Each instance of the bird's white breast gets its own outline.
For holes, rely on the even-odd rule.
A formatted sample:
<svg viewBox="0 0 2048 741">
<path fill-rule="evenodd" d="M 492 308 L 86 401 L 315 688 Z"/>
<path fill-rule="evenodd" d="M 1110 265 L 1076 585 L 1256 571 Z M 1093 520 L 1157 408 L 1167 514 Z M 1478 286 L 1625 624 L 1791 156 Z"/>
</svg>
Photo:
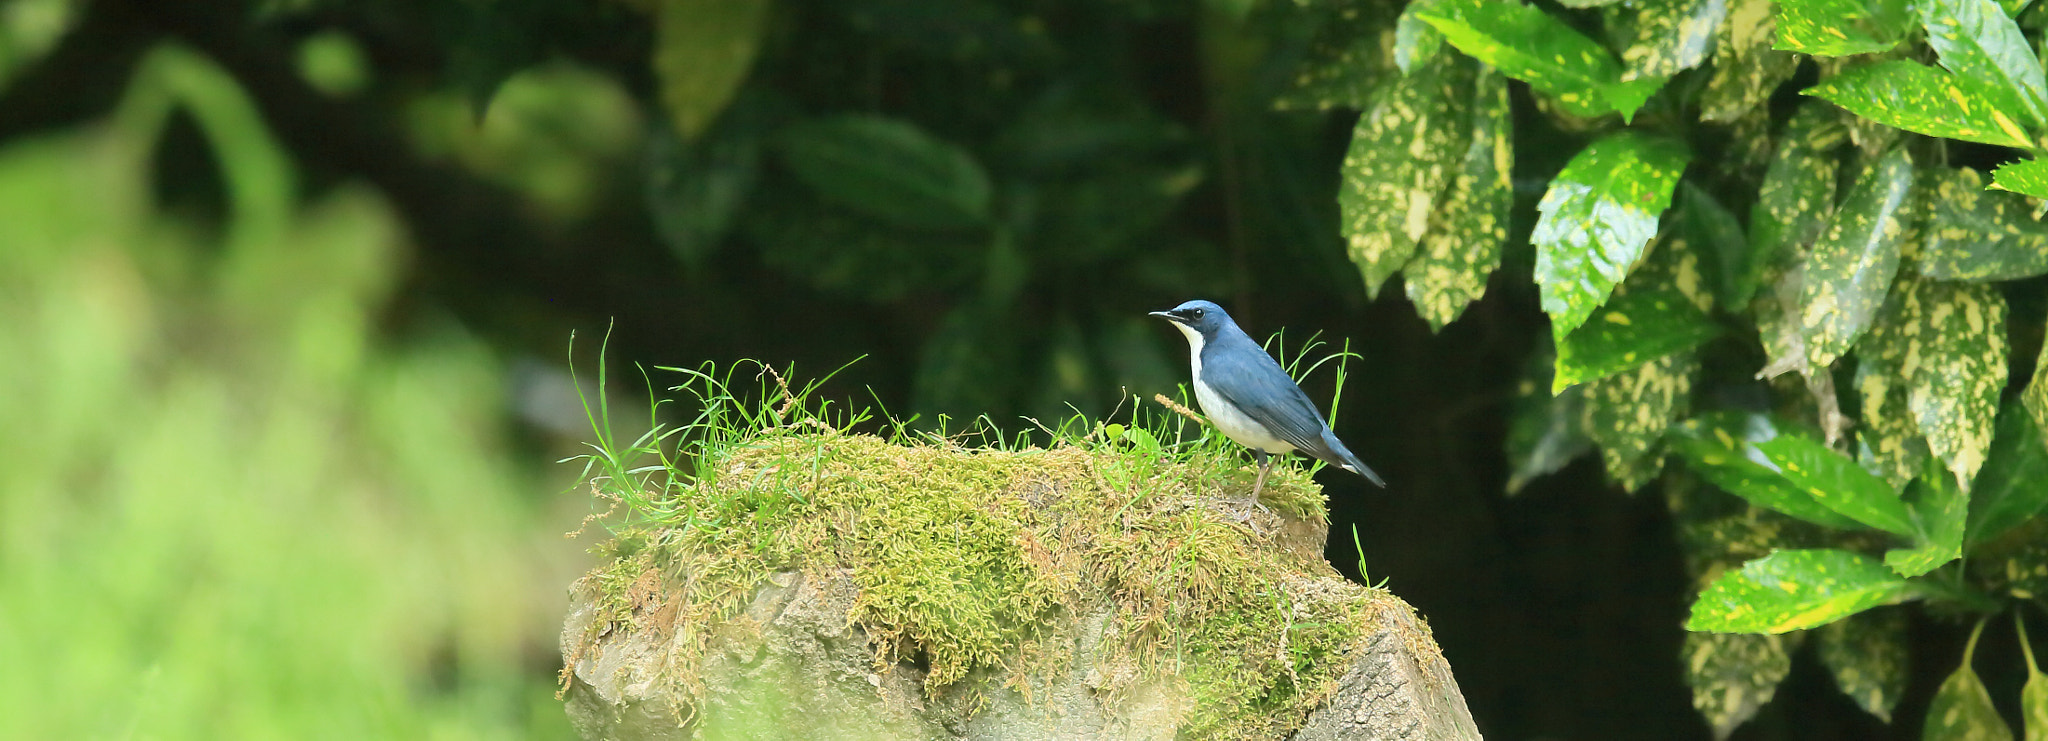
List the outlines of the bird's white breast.
<svg viewBox="0 0 2048 741">
<path fill-rule="evenodd" d="M 1261 425 L 1226 400 L 1203 381 L 1201 354 L 1204 346 L 1204 340 L 1200 333 L 1185 325 L 1173 323 L 1188 339 L 1191 350 L 1192 379 L 1196 399 L 1202 411 L 1214 426 L 1226 436 L 1244 446 L 1274 454 L 1284 454 L 1295 450 L 1294 446 L 1273 436 Z"/>
</svg>

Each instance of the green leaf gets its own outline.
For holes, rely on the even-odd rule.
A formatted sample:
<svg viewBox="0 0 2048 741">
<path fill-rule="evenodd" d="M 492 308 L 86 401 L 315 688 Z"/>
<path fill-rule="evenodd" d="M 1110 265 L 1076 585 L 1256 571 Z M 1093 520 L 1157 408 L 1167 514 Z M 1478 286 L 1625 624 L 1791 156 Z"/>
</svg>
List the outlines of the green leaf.
<svg viewBox="0 0 2048 741">
<path fill-rule="evenodd" d="M 1511 471 L 1506 490 L 1509 495 L 1517 494 L 1528 482 L 1561 469 L 1573 460 L 1593 450 L 1593 443 L 1583 427 L 1583 387 L 1574 387 L 1556 395 L 1550 391 L 1553 362 L 1548 351 L 1530 356 L 1517 389 L 1517 395 L 1511 412 L 1506 448 Z"/>
<path fill-rule="evenodd" d="M 684 142 L 692 142 L 707 129 L 734 96 L 750 70 L 768 19 L 769 0 L 660 0 L 654 4 L 656 20 L 653 67 L 660 86 L 660 96 L 675 129 Z"/>
<path fill-rule="evenodd" d="M 1961 78 L 1978 83 L 1975 87 L 1984 93 L 1998 110 L 2013 111 L 2037 129 L 2048 128 L 2048 79 L 2021 29 L 1994 0 L 1918 0 L 1915 4 L 1927 33 L 1927 41 L 1935 50 L 1942 66 Z"/>
<path fill-rule="evenodd" d="M 1994 180 L 1991 187 L 2044 199 L 2048 199 L 2048 159 L 2035 159 L 2010 162 L 1994 170 Z"/>
<path fill-rule="evenodd" d="M 1756 447 L 1786 480 L 1805 491 L 1824 506 L 1871 527 L 1904 536 L 1912 536 L 1916 531 L 1907 509 L 1895 491 L 1882 479 L 1864 470 L 1852 460 L 1817 441 L 1794 435 L 1780 435 L 1774 438 L 1756 443 Z"/>
<path fill-rule="evenodd" d="M 1832 549 L 1782 550 L 1768 557 L 1748 562 L 1741 569 L 1727 572 L 1700 594 L 1685 628 L 1695 631 L 1775 634 L 1820 626 L 1876 606 L 1897 603 L 1913 595 L 1911 585 L 1875 559 L 1853 552 Z"/>
<path fill-rule="evenodd" d="M 1728 14 L 1728 0 L 1653 0 L 1636 4 L 1635 35 L 1633 43 L 1622 52 L 1623 80 L 1664 79 L 1702 64 L 1714 50 L 1718 32 Z"/>
<path fill-rule="evenodd" d="M 1610 477 L 1631 493 L 1650 481 L 1661 471 L 1663 462 L 1660 444 L 1664 433 L 1673 421 L 1683 416 L 1699 363 L 1690 351 L 1680 351 L 1585 385 L 1582 426 L 1601 449 L 1602 459 Z"/>
<path fill-rule="evenodd" d="M 2013 737 L 2010 729 L 1999 715 L 1984 686 L 1971 667 L 1971 660 L 1984 624 L 1981 620 L 1973 631 L 1964 651 L 1961 666 L 1942 683 L 1930 704 L 1923 729 L 1923 739 L 1968 739 L 1972 741 L 2010 741 Z"/>
<path fill-rule="evenodd" d="M 1403 267 L 1406 295 L 1435 332 L 1442 329 L 1485 293 L 1489 277 L 1499 265 L 1507 237 L 1507 218 L 1514 199 L 1509 177 L 1513 164 L 1512 125 L 1505 78 L 1489 68 L 1479 70 L 1471 111 L 1470 135 L 1463 160 L 1412 259 Z"/>
<path fill-rule="evenodd" d="M 1847 132 L 1831 109 L 1816 103 L 1803 103 L 1787 124 L 1758 192 L 1758 199 L 1752 210 L 1750 239 L 1757 262 L 1767 265 L 1817 237 L 1834 208 L 1838 162 L 1834 151 L 1847 141 Z"/>
<path fill-rule="evenodd" d="M 1412 72 L 1435 57 L 1443 44 L 1443 36 L 1416 14 L 1417 9 L 1423 6 L 1425 2 L 1412 2 L 1405 7 L 1397 20 L 1394 53 L 1395 64 L 1404 74 Z"/>
<path fill-rule="evenodd" d="M 1900 575 L 1908 578 L 1921 575 L 1961 557 L 1969 505 L 1970 495 L 1951 475 L 1930 464 L 1929 469 L 1909 485 L 1906 497 L 1907 505 L 1917 534 L 1915 546 L 1886 551 L 1884 562 Z"/>
<path fill-rule="evenodd" d="M 2036 359 L 2035 374 L 2021 395 L 2021 401 L 2037 427 L 2048 434 L 2048 342 L 2044 342 L 2040 356 Z"/>
<path fill-rule="evenodd" d="M 1823 98 L 1862 117 L 1903 130 L 1927 135 L 2011 147 L 2027 147 L 2028 139 L 2020 124 L 1976 81 L 1955 76 L 1936 68 L 1905 60 L 1890 60 L 1859 66 L 1827 78 L 1804 93 Z"/>
<path fill-rule="evenodd" d="M 1868 470 L 1884 479 L 1896 490 L 1903 490 L 1907 483 L 1921 473 L 1932 454 L 1910 407 L 1910 385 L 1895 364 L 1869 357 L 1874 353 L 1868 348 L 1858 350 L 1869 361 L 1858 363 L 1854 380 L 1855 388 L 1861 400 L 1860 419 L 1856 431 L 1858 462 Z"/>
<path fill-rule="evenodd" d="M 1716 739 L 1725 739 L 1737 728 L 1755 716 L 1760 709 L 1771 701 L 1779 684 L 1789 675 L 1791 664 L 1790 654 L 1798 636 L 1791 636 L 1693 632 L 1686 634 L 1681 657 L 1686 667 L 1686 681 L 1691 689 L 1693 705 L 1712 729 Z"/>
<path fill-rule="evenodd" d="M 1596 312 L 1593 318 L 1560 342 L 1552 393 L 1570 386 L 1611 376 L 1675 352 L 1692 349 L 1718 333 L 1718 326 L 1674 288 L 1652 291 L 1633 291 L 1617 296 Z"/>
<path fill-rule="evenodd" d="M 951 229 L 979 226 L 987 221 L 993 189 L 986 173 L 968 152 L 932 136 L 910 122 L 865 115 L 839 115 L 795 124 L 784 131 L 779 140 L 783 159 L 793 172 L 825 199 L 897 226 L 915 229 Z"/>
<path fill-rule="evenodd" d="M 1817 56 L 1839 56 L 1886 51 L 1896 46 L 1904 36 L 1911 22 L 1911 9 L 1904 0 L 1783 0 L 1778 3 L 1778 40 L 1776 49 L 1802 52 Z"/>
<path fill-rule="evenodd" d="M 1894 367 L 1907 386 L 1907 404 L 1930 448 L 1965 485 L 1974 478 L 1990 446 L 2000 395 L 2007 381 L 2006 308 L 2002 296 L 1990 286 L 1911 279 L 1901 281 L 1873 327 L 1859 354 L 1866 360 Z"/>
<path fill-rule="evenodd" d="M 1541 215 L 1530 238 L 1537 251 L 1536 276 L 1544 310 L 1551 315 L 1553 337 L 1564 337 L 1583 323 L 1608 296 L 1642 255 L 1644 247 L 1655 233 L 1660 214 L 1668 207 L 1673 190 L 1690 157 L 1680 145 L 1666 140 L 1622 132 L 1595 141 L 1579 154 L 1554 178 L 1538 207 Z"/>
<path fill-rule="evenodd" d="M 1826 367 L 1847 350 L 1868 327 L 1884 299 L 1895 275 L 1907 226 L 1904 217 L 1912 182 L 1912 162 L 1903 150 L 1894 150 L 1866 168 L 1823 230 L 1806 258 L 1797 316 L 1809 366 Z"/>
<path fill-rule="evenodd" d="M 1920 251 L 1920 272 L 1928 277 L 1946 280 L 2010 280 L 2048 273 L 2048 226 L 2032 216 L 2032 209 L 2020 196 L 1986 191 L 1982 175 L 1968 168 L 1923 170 L 1916 186 L 1928 189 L 1925 195 L 1929 208 Z"/>
<path fill-rule="evenodd" d="M 764 138 L 757 127 L 737 125 L 750 107 L 743 101 L 734 105 L 730 118 L 693 144 L 686 144 L 664 127 L 651 134 L 644 163 L 646 209 L 663 243 L 686 265 L 699 268 L 721 245 L 759 179 Z"/>
<path fill-rule="evenodd" d="M 2048 504 L 2048 441 L 2031 415 L 2019 404 L 2007 404 L 1999 412 L 1996 434 L 1984 465 L 1973 484 L 1965 543 L 1972 545 L 1990 540 L 2041 512 Z"/>
<path fill-rule="evenodd" d="M 1707 122 L 1732 123 L 1767 100 L 1797 70 L 1798 60 L 1793 54 L 1771 48 L 1777 29 L 1771 0 L 1729 0 L 1727 19 L 1721 26 L 1715 51 L 1713 73 L 1700 97 L 1700 119 Z"/>
<path fill-rule="evenodd" d="M 1906 687 L 1910 657 L 1907 648 L 1906 621 L 1903 613 L 1897 610 L 1873 610 L 1831 623 L 1819 629 L 1818 656 L 1835 680 L 1837 687 L 1866 711 L 1888 723 Z"/>
<path fill-rule="evenodd" d="M 1756 291 L 1766 266 L 1763 252 L 1751 250 L 1736 216 L 1705 191 L 1686 181 L 1679 185 L 1680 224 L 1684 233 L 1713 258 L 1716 297 L 1722 305 L 1738 310 L 1748 306 Z"/>
<path fill-rule="evenodd" d="M 1754 444 L 1779 437 L 1782 427 L 1765 415 L 1733 412 L 1718 412 L 1700 416 L 1672 427 L 1667 438 L 1673 450 L 1684 458 L 1692 471 L 1724 490 L 1758 506 L 1828 527 L 1855 530 L 1864 527 L 1861 523 L 1824 505 L 1811 494 L 1787 481 Z"/>
<path fill-rule="evenodd" d="M 1471 73 L 1467 64 L 1446 54 L 1411 74 L 1388 76 L 1356 124 L 1342 168 L 1342 182 L 1338 195 L 1349 256 L 1361 271 L 1369 294 L 1376 296 L 1383 283 L 1411 259 L 1442 197 L 1465 138 L 1465 101 L 1469 99 Z"/>
<path fill-rule="evenodd" d="M 1438 0 L 1417 11 L 1420 18 L 1442 33 L 1445 39 L 1462 52 L 1552 97 L 1570 114 L 1589 118 L 1615 110 L 1629 117 L 1660 82 L 1650 81 L 1648 86 L 1623 84 L 1619 62 L 1596 42 L 1539 9 L 1514 0 Z"/>
<path fill-rule="evenodd" d="M 2028 679 L 2021 692 L 2021 711 L 2025 741 L 2048 741 L 2048 675 L 2042 672 L 2036 660 L 2025 626 L 2024 613 L 2015 612 L 2015 626 L 2027 665 Z"/>
<path fill-rule="evenodd" d="M 1368 0 L 1333 0 L 1310 5 L 1306 9 L 1315 14 L 1316 31 L 1310 40 L 1302 63 L 1289 83 L 1289 88 L 1275 99 L 1274 108 L 1281 110 L 1329 110 L 1333 108 L 1362 109 L 1369 105 L 1372 93 L 1387 73 L 1382 32 L 1390 19 L 1390 5 Z"/>
</svg>

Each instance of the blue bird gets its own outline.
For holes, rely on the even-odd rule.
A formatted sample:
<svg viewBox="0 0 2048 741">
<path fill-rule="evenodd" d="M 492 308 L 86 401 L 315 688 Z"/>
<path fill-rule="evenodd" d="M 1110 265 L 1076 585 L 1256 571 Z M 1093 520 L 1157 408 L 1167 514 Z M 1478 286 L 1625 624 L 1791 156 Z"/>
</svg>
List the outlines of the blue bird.
<svg viewBox="0 0 2048 741">
<path fill-rule="evenodd" d="M 1191 300 L 1167 311 L 1149 313 L 1169 321 L 1187 338 L 1190 346 L 1193 383 L 1196 400 L 1213 425 L 1228 438 L 1251 449 L 1260 467 L 1251 498 L 1256 502 L 1271 465 L 1271 457 L 1297 450 L 1385 487 L 1385 482 L 1350 451 L 1325 422 L 1315 406 L 1275 359 L 1245 333 L 1218 304 L 1204 300 Z"/>
</svg>

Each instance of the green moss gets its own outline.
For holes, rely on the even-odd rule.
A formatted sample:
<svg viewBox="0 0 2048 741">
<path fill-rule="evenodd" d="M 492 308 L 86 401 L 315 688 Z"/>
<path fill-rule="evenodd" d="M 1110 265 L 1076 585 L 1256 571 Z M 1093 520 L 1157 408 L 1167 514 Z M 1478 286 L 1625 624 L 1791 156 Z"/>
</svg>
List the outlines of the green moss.
<svg viewBox="0 0 2048 741">
<path fill-rule="evenodd" d="M 1109 662 L 1134 667 L 1108 688 L 1112 694 L 1166 676 L 1191 704 L 1182 732 L 1201 737 L 1267 737 L 1315 707 L 1334 687 L 1364 617 L 1385 595 L 1340 581 L 1317 560 L 1276 547 L 1237 515 L 1255 472 L 1220 445 L 1166 451 L 1093 439 L 1012 451 L 965 448 L 945 442 L 892 443 L 876 436 L 783 430 L 731 446 L 693 483 L 646 497 L 666 519 L 621 532 L 610 565 L 593 574 L 603 596 L 601 625 L 658 630 L 684 636 L 670 665 L 693 697 L 694 669 L 712 636 L 708 630 L 740 612 L 768 575 L 782 570 L 847 571 L 860 589 L 851 618 L 874 640 L 878 670 L 912 658 L 927 663 L 926 692 L 936 696 L 972 674 L 1024 687 L 1059 662 L 1045 660 L 1047 626 L 1100 605 L 1113 605 Z M 1320 489 L 1300 469 L 1276 468 L 1261 498 L 1265 507 L 1319 523 L 1326 518 Z M 651 574 L 658 574 L 661 595 L 646 593 Z"/>
</svg>

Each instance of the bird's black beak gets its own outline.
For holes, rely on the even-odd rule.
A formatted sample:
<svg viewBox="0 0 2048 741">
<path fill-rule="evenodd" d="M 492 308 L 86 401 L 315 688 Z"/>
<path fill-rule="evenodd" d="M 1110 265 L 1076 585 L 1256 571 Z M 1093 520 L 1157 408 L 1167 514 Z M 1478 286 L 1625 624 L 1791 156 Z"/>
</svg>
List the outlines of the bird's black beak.
<svg viewBox="0 0 2048 741">
<path fill-rule="evenodd" d="M 1153 312 L 1149 312 L 1149 315 L 1177 323 L 1181 322 L 1180 318 L 1167 311 L 1155 311 Z"/>
</svg>

